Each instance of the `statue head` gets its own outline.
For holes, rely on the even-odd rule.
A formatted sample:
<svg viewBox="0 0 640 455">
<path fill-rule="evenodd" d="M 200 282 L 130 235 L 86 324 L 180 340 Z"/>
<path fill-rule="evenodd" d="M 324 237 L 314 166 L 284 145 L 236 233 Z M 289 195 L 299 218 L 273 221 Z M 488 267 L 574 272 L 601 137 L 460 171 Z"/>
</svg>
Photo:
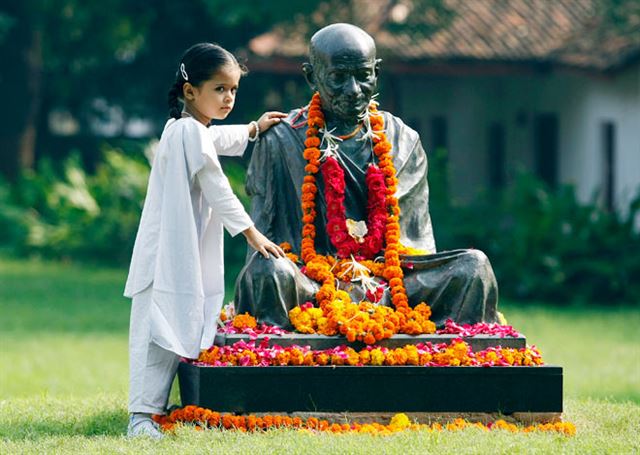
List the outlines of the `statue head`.
<svg viewBox="0 0 640 455">
<path fill-rule="evenodd" d="M 365 111 L 376 88 L 380 60 L 376 58 L 376 49 L 374 39 L 363 30 L 351 24 L 339 23 L 324 27 L 313 35 L 310 44 L 310 62 L 303 64 L 303 71 L 311 89 L 320 93 L 323 110 L 328 117 L 347 123 L 355 123 L 359 114 Z"/>
</svg>

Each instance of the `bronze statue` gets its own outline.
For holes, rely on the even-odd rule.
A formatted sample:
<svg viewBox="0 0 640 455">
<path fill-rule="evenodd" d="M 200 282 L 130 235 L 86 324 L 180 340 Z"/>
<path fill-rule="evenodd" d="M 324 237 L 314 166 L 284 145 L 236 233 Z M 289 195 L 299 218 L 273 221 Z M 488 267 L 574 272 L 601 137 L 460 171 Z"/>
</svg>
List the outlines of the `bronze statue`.
<svg viewBox="0 0 640 455">
<path fill-rule="evenodd" d="M 432 321 L 441 327 L 448 318 L 460 323 L 497 322 L 497 284 L 489 261 L 481 251 L 470 249 L 436 252 L 428 201 L 427 158 L 417 133 L 392 114 L 383 111 L 385 132 L 392 146 L 393 161 L 399 181 L 396 194 L 401 212 L 400 219 L 401 241 L 403 245 L 428 252 L 422 255 L 403 256 L 404 284 L 411 307 L 425 300 L 432 307 Z M 312 90 L 319 92 L 327 130 L 342 138 L 336 157 L 344 171 L 346 216 L 354 220 L 367 220 L 367 190 L 365 175 L 367 168 L 375 159 L 370 141 L 361 139 L 366 132 L 361 126 L 362 119 L 375 93 L 380 61 L 376 57 L 375 43 L 369 35 L 358 27 L 347 24 L 333 24 L 320 30 L 312 37 L 310 47 L 310 62 L 304 64 L 303 71 Z M 255 147 L 248 171 L 247 190 L 252 200 L 251 215 L 257 228 L 276 243 L 287 242 L 299 253 L 302 226 L 301 191 L 307 162 L 302 154 L 305 148 L 307 108 L 292 110 L 285 121 L 269 130 Z M 250 312 L 259 321 L 290 329 L 288 311 L 297 305 L 313 300 L 320 285 L 303 274 L 295 264 L 287 259 L 267 259 L 251 252 L 236 284 L 235 306 L 238 313 Z M 326 231 L 327 209 L 320 177 L 318 183 L 315 248 L 319 254 L 336 254 L 336 249 Z M 347 288 L 356 302 L 364 298 L 362 290 Z M 388 290 L 384 292 L 380 303 L 389 304 Z"/>
</svg>

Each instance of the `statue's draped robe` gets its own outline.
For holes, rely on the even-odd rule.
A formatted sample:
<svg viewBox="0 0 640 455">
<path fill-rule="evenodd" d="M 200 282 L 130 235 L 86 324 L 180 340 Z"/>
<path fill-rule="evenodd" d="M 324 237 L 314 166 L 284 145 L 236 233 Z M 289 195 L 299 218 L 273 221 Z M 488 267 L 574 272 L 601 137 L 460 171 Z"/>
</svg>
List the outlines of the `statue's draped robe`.
<svg viewBox="0 0 640 455">
<path fill-rule="evenodd" d="M 400 206 L 401 242 L 406 246 L 428 251 L 427 255 L 402 257 L 406 288 L 411 306 L 425 301 L 432 307 L 434 323 L 441 326 L 449 317 L 458 322 L 495 322 L 497 310 L 497 287 L 494 275 L 486 256 L 478 250 L 458 250 L 436 253 L 428 200 L 427 158 L 417 133 L 392 114 L 383 112 L 386 134 L 392 146 L 393 160 L 399 182 L 396 195 Z M 247 179 L 247 191 L 251 198 L 251 216 L 259 230 L 276 243 L 289 242 L 295 253 L 299 254 L 302 225 L 301 190 L 307 162 L 303 156 L 306 133 L 306 113 L 294 109 L 285 121 L 267 131 L 254 148 Z M 250 312 L 261 321 L 290 329 L 287 313 L 294 306 L 313 300 L 319 284 L 309 279 L 288 259 L 266 259 L 250 252 L 246 264 L 237 280 L 235 302 L 238 313 Z M 368 165 L 376 161 L 370 141 L 358 141 L 359 133 L 342 147 L 337 157 L 345 172 L 345 207 L 347 219 L 367 220 L 367 189 L 365 183 L 365 173 Z M 318 172 L 317 179 L 315 248 L 319 254 L 335 254 L 336 250 L 331 243 L 326 231 L 326 206 L 322 176 Z M 349 291 L 356 300 L 363 297 L 357 286 Z M 382 303 L 390 302 L 387 291 Z M 293 129 L 292 123 L 303 125 Z"/>
</svg>

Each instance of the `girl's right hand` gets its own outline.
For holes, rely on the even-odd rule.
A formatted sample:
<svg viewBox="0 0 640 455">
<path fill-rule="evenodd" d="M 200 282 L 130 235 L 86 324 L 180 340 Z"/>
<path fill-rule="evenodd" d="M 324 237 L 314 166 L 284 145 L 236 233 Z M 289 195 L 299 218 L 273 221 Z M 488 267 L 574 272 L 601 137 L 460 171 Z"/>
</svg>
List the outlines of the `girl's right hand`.
<svg viewBox="0 0 640 455">
<path fill-rule="evenodd" d="M 282 258 L 287 257 L 280 246 L 272 242 L 253 226 L 252 226 L 244 231 L 243 232 L 249 245 L 254 249 L 262 254 L 265 258 L 269 259 L 269 253 L 273 254 L 277 258 Z"/>
<path fill-rule="evenodd" d="M 257 121 L 260 133 L 261 134 L 267 130 L 272 126 L 278 123 L 280 123 L 281 119 L 286 118 L 287 114 L 281 112 L 275 111 L 266 112 L 260 116 L 260 117 Z"/>
</svg>

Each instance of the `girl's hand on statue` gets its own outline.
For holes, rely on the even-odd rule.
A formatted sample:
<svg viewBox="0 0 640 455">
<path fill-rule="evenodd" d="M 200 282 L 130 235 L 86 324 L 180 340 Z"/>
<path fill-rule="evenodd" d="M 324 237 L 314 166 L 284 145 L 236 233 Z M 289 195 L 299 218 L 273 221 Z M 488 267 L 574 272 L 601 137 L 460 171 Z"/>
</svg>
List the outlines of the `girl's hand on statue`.
<svg viewBox="0 0 640 455">
<path fill-rule="evenodd" d="M 270 253 L 277 258 L 282 258 L 287 257 L 281 247 L 271 241 L 253 226 L 243 231 L 249 245 L 268 259 Z"/>
<path fill-rule="evenodd" d="M 261 134 L 277 123 L 280 123 L 281 119 L 286 118 L 287 114 L 281 112 L 275 111 L 266 112 L 260 116 L 260 117 L 257 121 L 258 127 Z"/>
</svg>

